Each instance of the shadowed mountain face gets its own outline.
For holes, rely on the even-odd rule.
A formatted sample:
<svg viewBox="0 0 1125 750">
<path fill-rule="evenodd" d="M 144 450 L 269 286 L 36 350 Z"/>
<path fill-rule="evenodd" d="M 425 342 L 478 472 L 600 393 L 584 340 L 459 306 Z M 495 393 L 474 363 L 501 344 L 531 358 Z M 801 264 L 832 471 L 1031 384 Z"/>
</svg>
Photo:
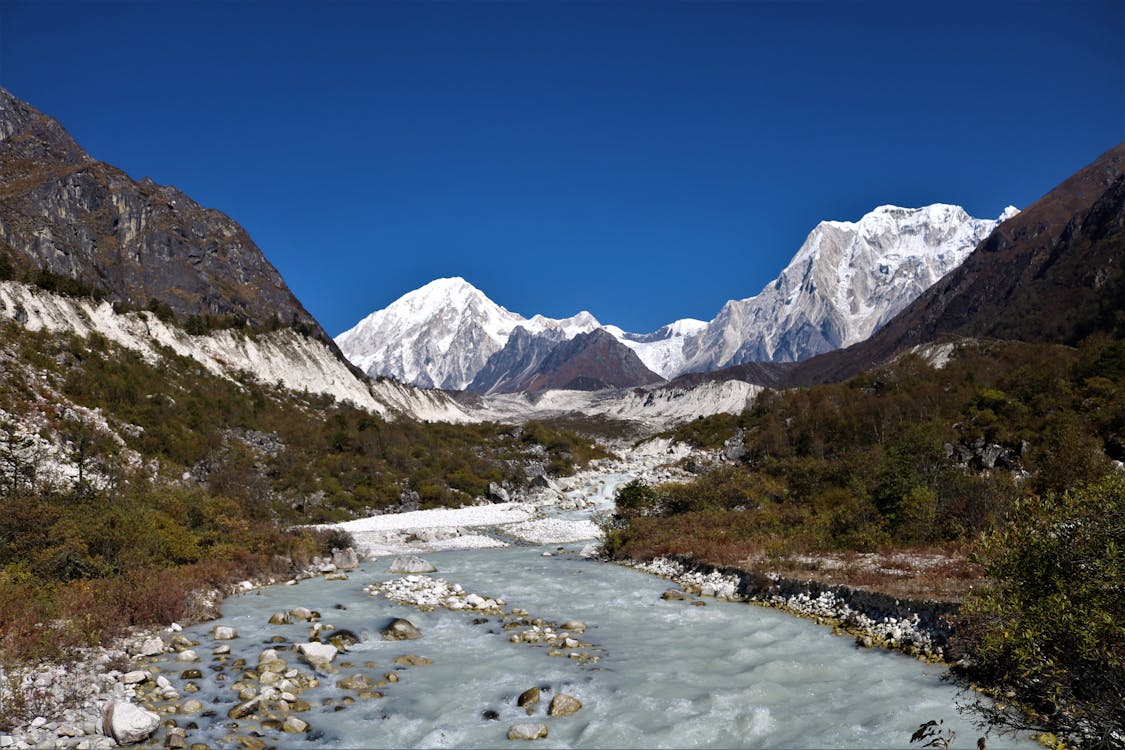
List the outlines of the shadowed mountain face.
<svg viewBox="0 0 1125 750">
<path fill-rule="evenodd" d="M 78 280 L 105 292 L 112 301 L 143 308 L 151 298 L 169 305 L 177 315 L 234 315 L 254 325 L 302 323 L 326 342 L 330 339 L 294 296 L 242 227 L 220 211 L 204 208 L 175 188 L 157 185 L 147 178 L 137 183 L 121 170 L 91 158 L 57 122 L 0 88 L 0 240 L 19 263 Z"/>
<path fill-rule="evenodd" d="M 597 329 L 558 344 L 538 366 L 517 382 L 512 382 L 503 389 L 507 392 L 536 392 L 554 389 L 577 390 L 595 390 L 638 386 L 661 382 L 662 378 L 644 366 L 636 354 L 605 330 Z"/>
<path fill-rule="evenodd" d="M 566 338 L 562 331 L 548 330 L 533 334 L 522 327 L 517 327 L 512 333 L 504 347 L 489 358 L 482 369 L 468 386 L 467 390 L 483 394 L 512 392 L 518 389 L 518 384 L 535 375 L 554 349 Z"/>
</svg>

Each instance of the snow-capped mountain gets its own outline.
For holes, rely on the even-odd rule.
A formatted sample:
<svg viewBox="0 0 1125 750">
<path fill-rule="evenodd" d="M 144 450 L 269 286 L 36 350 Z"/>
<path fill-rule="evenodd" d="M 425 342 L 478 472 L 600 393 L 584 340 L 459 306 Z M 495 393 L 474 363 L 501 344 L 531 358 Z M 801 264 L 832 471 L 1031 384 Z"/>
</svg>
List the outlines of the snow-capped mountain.
<svg viewBox="0 0 1125 750">
<path fill-rule="evenodd" d="M 336 338 L 337 344 L 350 361 L 371 376 L 389 376 L 416 385 L 454 390 L 464 390 L 483 368 L 491 355 L 502 349 L 515 328 L 522 327 L 529 332 L 560 331 L 566 339 L 599 328 L 599 323 L 589 312 L 582 312 L 570 318 L 557 320 L 537 315 L 529 319 L 500 307 L 463 278 L 456 277 L 438 279 L 401 297 L 386 308 L 376 311 Z"/>
<path fill-rule="evenodd" d="M 1002 221 L 1017 212 L 1011 207 L 997 220 L 975 219 L 958 206 L 937 204 L 915 209 L 881 206 L 855 222 L 825 221 L 813 230 L 786 269 L 755 297 L 727 302 L 712 322 L 682 319 L 649 334 L 634 334 L 612 325 L 601 325 L 588 311 L 560 321 L 537 315 L 529 319 L 504 309 L 462 278 L 437 279 L 369 316 L 335 340 L 347 358 L 371 376 L 388 375 L 415 385 L 485 393 L 508 392 L 541 368 L 557 347 L 580 334 L 602 329 L 637 355 L 643 366 L 666 380 L 687 372 L 704 372 L 746 362 L 796 361 L 864 340 L 963 260 Z"/>
<path fill-rule="evenodd" d="M 957 267 L 998 224 L 1018 212 L 1010 206 L 997 221 L 972 218 L 959 206 L 936 204 L 915 209 L 882 205 L 855 222 L 824 221 L 812 231 L 787 268 L 755 297 L 728 302 L 704 330 L 686 339 L 684 349 L 686 363 L 681 372 L 704 372 L 748 362 L 801 360 L 864 340 L 948 272 Z"/>
<path fill-rule="evenodd" d="M 667 380 L 682 372 L 685 362 L 684 345 L 689 338 L 698 334 L 708 326 L 706 322 L 688 318 L 675 321 L 662 327 L 655 332 L 647 334 L 628 333 L 616 326 L 608 325 L 603 327 L 622 343 L 634 351 L 646 367 Z"/>
</svg>

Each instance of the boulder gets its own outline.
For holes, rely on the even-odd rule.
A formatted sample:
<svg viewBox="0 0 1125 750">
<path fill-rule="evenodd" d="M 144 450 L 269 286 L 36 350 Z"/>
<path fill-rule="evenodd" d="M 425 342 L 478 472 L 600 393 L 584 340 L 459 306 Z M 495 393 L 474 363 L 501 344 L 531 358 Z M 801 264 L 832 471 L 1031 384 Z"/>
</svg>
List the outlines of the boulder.
<svg viewBox="0 0 1125 750">
<path fill-rule="evenodd" d="M 395 557 L 388 568 L 388 572 L 399 574 L 418 574 L 436 572 L 437 568 L 423 558 L 412 555 Z"/>
<path fill-rule="evenodd" d="M 328 637 L 328 641 L 340 651 L 344 651 L 347 647 L 359 642 L 359 637 L 352 631 L 345 629 L 332 631 Z"/>
<path fill-rule="evenodd" d="M 202 702 L 196 699 L 192 699 L 185 702 L 181 707 L 181 713 L 189 714 L 194 713 L 198 713 L 202 711 L 204 707 Z"/>
<path fill-rule="evenodd" d="M 395 618 L 389 625 L 382 629 L 381 633 L 383 640 L 411 640 L 421 638 L 423 634 L 409 621 L 402 618 Z"/>
<path fill-rule="evenodd" d="M 232 640 L 237 638 L 237 632 L 235 628 L 227 626 L 215 626 L 213 633 L 213 638 L 216 640 Z"/>
<path fill-rule="evenodd" d="M 163 640 L 159 637 L 151 637 L 144 640 L 141 645 L 139 651 L 142 656 L 154 656 L 163 654 L 165 647 Z"/>
<path fill-rule="evenodd" d="M 135 684 L 143 682 L 149 679 L 149 673 L 144 670 L 133 670 L 122 675 L 121 681 L 126 684 Z"/>
<path fill-rule="evenodd" d="M 507 736 L 509 740 L 536 740 L 548 737 L 548 730 L 546 725 L 541 723 L 523 723 L 510 725 Z"/>
<path fill-rule="evenodd" d="M 177 634 L 171 638 L 171 646 L 177 651 L 181 651 L 189 649 L 197 644 L 187 637 L 181 634 Z"/>
<path fill-rule="evenodd" d="M 129 702 L 115 700 L 109 702 L 103 710 L 102 725 L 103 733 L 122 745 L 138 742 L 147 738 L 159 727 L 161 720 L 159 714 L 149 711 Z"/>
<path fill-rule="evenodd" d="M 306 662 L 315 667 L 331 663 L 338 653 L 337 647 L 333 645 L 314 642 L 297 644 L 297 650 L 302 656 Z"/>
<path fill-rule="evenodd" d="M 540 689 L 537 687 L 532 687 L 520 694 L 517 699 L 517 706 L 530 709 L 539 703 L 540 699 Z"/>
<path fill-rule="evenodd" d="M 567 716 L 575 713 L 582 708 L 583 705 L 580 700 L 572 696 L 560 693 L 554 696 L 549 704 L 548 711 L 548 716 Z"/>
<path fill-rule="evenodd" d="M 359 567 L 359 562 L 357 554 L 353 547 L 348 547 L 342 550 L 333 550 L 332 563 L 337 570 L 351 570 Z"/>
<path fill-rule="evenodd" d="M 291 733 L 301 733 L 307 731 L 309 724 L 301 719 L 294 716 L 288 716 L 285 720 L 281 727 L 284 732 Z"/>
<path fill-rule="evenodd" d="M 233 720 L 241 719 L 257 712 L 261 704 L 261 697 L 254 697 L 231 708 L 228 712 L 228 717 Z"/>
<path fill-rule="evenodd" d="M 273 613 L 269 619 L 269 624 L 277 625 L 284 624 L 290 624 L 291 620 L 289 613 L 281 611 Z"/>
<path fill-rule="evenodd" d="M 374 687 L 374 682 L 368 677 L 361 673 L 356 673 L 338 681 L 337 686 L 342 689 L 351 690 L 367 690 Z"/>
<path fill-rule="evenodd" d="M 176 659 L 180 662 L 193 662 L 199 660 L 198 654 L 194 650 L 186 649 L 178 653 Z"/>
<path fill-rule="evenodd" d="M 488 486 L 486 497 L 493 502 L 506 503 L 510 501 L 509 493 L 500 485 L 492 481 Z"/>
<path fill-rule="evenodd" d="M 569 620 L 561 625 L 560 629 L 567 631 L 579 633 L 584 633 L 588 626 L 583 622 L 576 620 Z"/>
<path fill-rule="evenodd" d="M 690 598 L 686 593 L 678 589 L 668 589 L 661 595 L 661 599 L 666 600 L 686 600 Z"/>
<path fill-rule="evenodd" d="M 306 607 L 297 607 L 290 610 L 288 614 L 291 620 L 304 621 L 308 621 L 313 619 L 314 613 Z"/>
<path fill-rule="evenodd" d="M 412 654 L 408 654 L 393 658 L 393 663 L 400 666 L 423 666 L 432 664 L 433 662 L 428 658 Z"/>
</svg>

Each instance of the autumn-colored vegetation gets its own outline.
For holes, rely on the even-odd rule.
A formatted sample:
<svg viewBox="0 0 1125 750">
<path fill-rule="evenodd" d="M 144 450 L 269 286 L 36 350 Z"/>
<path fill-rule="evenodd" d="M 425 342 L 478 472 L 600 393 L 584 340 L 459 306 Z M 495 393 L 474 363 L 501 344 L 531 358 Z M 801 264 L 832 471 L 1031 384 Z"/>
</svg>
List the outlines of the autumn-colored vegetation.
<svg viewBox="0 0 1125 750">
<path fill-rule="evenodd" d="M 1122 553 L 1125 548 L 1125 483 L 1111 461 L 1125 459 L 1125 342 L 1096 334 L 1076 348 L 999 342 L 962 342 L 944 368 L 933 368 L 916 354 L 843 383 L 764 394 L 744 414 L 703 418 L 677 429 L 673 437 L 740 456 L 686 484 L 628 485 L 618 493 L 619 512 L 608 528 L 607 548 L 614 557 L 641 559 L 677 554 L 723 565 L 748 565 L 829 555 L 838 559 L 866 552 L 897 553 L 938 548 L 963 550 L 984 576 L 965 601 L 959 648 L 973 658 L 973 679 L 1027 697 L 1046 725 L 1070 730 L 1083 719 L 1096 726 L 1122 725 L 1125 624 Z M 989 718 L 1011 725 L 1017 712 L 994 713 Z"/>
<path fill-rule="evenodd" d="M 0 352 L 6 375 L 0 382 L 0 655 L 6 659 L 58 655 L 77 644 L 98 642 L 124 626 L 166 622 L 192 615 L 192 591 L 260 575 L 287 576 L 333 546 L 333 539 L 294 526 L 341 520 L 380 510 L 467 504 L 486 494 L 490 483 L 519 486 L 530 480 L 529 469 L 562 475 L 602 452 L 575 434 L 535 423 L 522 426 L 424 424 L 405 419 L 392 422 L 324 396 L 294 393 L 244 377 L 236 381 L 213 375 L 195 362 L 165 351 L 156 363 L 94 335 L 86 339 L 30 331 L 8 323 L 0 326 Z"/>
</svg>

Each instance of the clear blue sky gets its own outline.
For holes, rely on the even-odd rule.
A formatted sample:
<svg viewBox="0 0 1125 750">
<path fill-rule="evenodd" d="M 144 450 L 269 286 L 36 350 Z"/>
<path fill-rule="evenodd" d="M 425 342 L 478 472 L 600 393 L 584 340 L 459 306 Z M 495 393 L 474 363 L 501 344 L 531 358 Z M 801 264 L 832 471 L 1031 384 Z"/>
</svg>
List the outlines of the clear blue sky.
<svg viewBox="0 0 1125 750">
<path fill-rule="evenodd" d="M 629 330 L 648 331 L 679 317 L 711 318 L 726 299 L 751 296 L 779 272 L 818 220 L 857 218 L 878 204 L 960 203 L 974 215 L 994 217 L 1010 202 L 1022 208 L 1125 136 L 1125 2 L 482 2 L 245 2 L 73 3 L 0 1 L 0 85 L 60 120 L 94 157 L 178 188 L 242 222 L 306 306 L 333 336 L 413 288 L 439 276 L 462 275 L 512 311 L 564 317 L 583 309 Z"/>
</svg>

